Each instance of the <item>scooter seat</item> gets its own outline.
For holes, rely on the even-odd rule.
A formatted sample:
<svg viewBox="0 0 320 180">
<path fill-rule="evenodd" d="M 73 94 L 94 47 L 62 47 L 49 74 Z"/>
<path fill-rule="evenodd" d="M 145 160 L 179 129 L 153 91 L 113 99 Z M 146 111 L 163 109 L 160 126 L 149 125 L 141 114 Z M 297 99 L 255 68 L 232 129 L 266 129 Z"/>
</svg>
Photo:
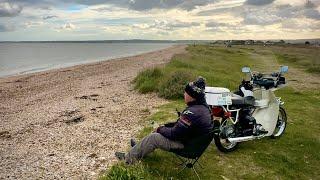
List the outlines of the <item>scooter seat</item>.
<svg viewBox="0 0 320 180">
<path fill-rule="evenodd" d="M 250 106 L 254 106 L 255 102 L 255 98 L 253 96 L 249 96 L 243 97 L 236 95 L 238 96 L 234 96 L 231 98 L 233 106 L 234 105 L 241 105 Z"/>
</svg>

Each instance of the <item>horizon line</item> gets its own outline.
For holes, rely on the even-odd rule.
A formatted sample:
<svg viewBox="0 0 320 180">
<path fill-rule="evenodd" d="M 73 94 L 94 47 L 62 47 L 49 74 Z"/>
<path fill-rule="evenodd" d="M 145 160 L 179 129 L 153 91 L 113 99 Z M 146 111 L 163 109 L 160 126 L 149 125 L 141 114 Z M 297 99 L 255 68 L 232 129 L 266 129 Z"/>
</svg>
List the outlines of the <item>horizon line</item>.
<svg viewBox="0 0 320 180">
<path fill-rule="evenodd" d="M 292 39 L 209 39 L 205 40 L 201 39 L 195 40 L 190 39 L 182 40 L 165 40 L 141 39 L 120 39 L 112 40 L 108 39 L 104 40 L 35 40 L 37 41 L 29 40 L 9 40 L 1 41 L 0 39 L 0 42 L 94 42 L 113 41 L 160 41 L 174 42 L 189 41 L 243 41 L 247 40 L 260 41 L 279 40 L 316 40 L 320 40 L 320 37 L 316 37 L 318 38 L 310 38 Z"/>
</svg>

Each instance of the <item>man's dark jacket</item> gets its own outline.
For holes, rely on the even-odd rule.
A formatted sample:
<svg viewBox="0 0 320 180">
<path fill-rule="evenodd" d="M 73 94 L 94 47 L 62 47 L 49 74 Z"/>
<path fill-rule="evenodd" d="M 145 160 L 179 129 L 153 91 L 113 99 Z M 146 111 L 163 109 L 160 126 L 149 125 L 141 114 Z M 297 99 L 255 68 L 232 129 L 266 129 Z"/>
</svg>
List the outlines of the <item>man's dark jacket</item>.
<svg viewBox="0 0 320 180">
<path fill-rule="evenodd" d="M 178 141 L 179 141 L 184 144 L 185 144 L 192 139 L 208 133 L 212 130 L 213 126 L 213 122 L 211 118 L 211 113 L 206 103 L 196 102 L 198 101 L 194 101 L 187 104 L 188 106 L 181 114 L 179 119 L 174 124 L 162 126 L 157 129 L 157 132 L 161 134 L 165 137 L 171 140 Z"/>
</svg>

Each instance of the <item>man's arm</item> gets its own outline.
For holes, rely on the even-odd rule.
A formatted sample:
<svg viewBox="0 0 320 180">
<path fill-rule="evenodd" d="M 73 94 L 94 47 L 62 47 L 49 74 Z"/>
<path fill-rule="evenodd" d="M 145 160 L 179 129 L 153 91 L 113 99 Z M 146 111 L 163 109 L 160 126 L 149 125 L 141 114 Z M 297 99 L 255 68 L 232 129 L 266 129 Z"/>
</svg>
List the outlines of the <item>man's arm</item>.
<svg viewBox="0 0 320 180">
<path fill-rule="evenodd" d="M 165 137 L 172 140 L 181 140 L 181 139 L 184 135 L 188 133 L 189 130 L 192 123 L 189 116 L 187 114 L 183 114 L 179 117 L 181 118 L 175 123 L 173 127 L 168 127 L 162 126 L 157 129 L 157 132 L 161 134 Z"/>
</svg>

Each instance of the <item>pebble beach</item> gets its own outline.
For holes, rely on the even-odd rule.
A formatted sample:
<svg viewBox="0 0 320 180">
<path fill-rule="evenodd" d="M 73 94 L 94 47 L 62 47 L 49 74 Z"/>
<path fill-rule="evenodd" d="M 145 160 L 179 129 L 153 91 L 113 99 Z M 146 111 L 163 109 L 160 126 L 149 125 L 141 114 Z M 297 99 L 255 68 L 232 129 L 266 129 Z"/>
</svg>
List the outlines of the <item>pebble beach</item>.
<svg viewBox="0 0 320 180">
<path fill-rule="evenodd" d="M 169 48 L 129 57 L 53 70 L 23 75 L 0 78 L 0 179 L 95 179 L 117 161 L 114 155 L 114 151 L 125 151 L 128 147 L 128 142 L 130 138 L 134 137 L 143 126 L 139 121 L 150 114 L 157 106 L 167 103 L 164 99 L 158 98 L 156 94 L 140 94 L 134 90 L 132 82 L 136 75 L 144 69 L 166 64 L 176 54 L 185 53 L 186 45 L 176 45 Z"/>
</svg>

